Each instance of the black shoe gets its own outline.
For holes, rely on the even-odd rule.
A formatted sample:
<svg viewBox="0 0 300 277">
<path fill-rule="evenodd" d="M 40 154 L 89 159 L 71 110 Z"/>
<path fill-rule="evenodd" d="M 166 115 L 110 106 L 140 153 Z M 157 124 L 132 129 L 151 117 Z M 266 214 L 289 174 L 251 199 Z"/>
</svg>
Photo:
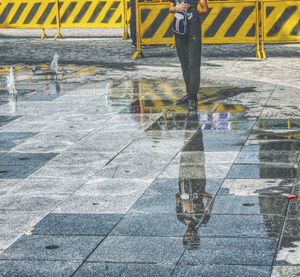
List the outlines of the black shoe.
<svg viewBox="0 0 300 277">
<path fill-rule="evenodd" d="M 188 109 L 191 111 L 196 111 L 197 109 L 197 100 L 188 100 Z"/>
<path fill-rule="evenodd" d="M 176 101 L 176 105 L 184 105 L 188 104 L 188 96 L 186 95 L 184 96 L 180 99 Z"/>
</svg>

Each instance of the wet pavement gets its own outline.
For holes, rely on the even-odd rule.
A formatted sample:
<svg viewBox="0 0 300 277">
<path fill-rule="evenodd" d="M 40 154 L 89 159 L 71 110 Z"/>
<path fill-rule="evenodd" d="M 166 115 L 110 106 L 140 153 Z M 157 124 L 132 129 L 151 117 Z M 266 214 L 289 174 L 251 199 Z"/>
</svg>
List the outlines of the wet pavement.
<svg viewBox="0 0 300 277">
<path fill-rule="evenodd" d="M 263 276 L 300 276 L 300 199 L 288 200 L 283 197 L 288 194 L 300 194 L 300 140 L 299 89 L 257 80 L 240 80 L 238 86 L 203 81 L 199 94 L 198 112 L 190 112 L 174 103 L 185 93 L 181 79 L 128 79 L 121 77 L 97 79 L 103 72 L 103 66 L 67 64 L 59 67 L 60 74 L 53 75 L 48 66 L 41 63 L 33 70 L 30 65 L 14 64 L 18 96 L 6 94 L 5 81 L 9 67 L 3 66 L 0 70 L 0 276 Z"/>
</svg>

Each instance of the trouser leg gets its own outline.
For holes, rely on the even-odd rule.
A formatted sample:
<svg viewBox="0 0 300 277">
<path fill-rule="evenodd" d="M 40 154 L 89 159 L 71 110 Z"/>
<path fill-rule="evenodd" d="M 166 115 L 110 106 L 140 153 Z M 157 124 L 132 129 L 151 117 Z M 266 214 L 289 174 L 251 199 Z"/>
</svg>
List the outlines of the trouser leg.
<svg viewBox="0 0 300 277">
<path fill-rule="evenodd" d="M 186 86 L 186 91 L 187 95 L 189 95 L 190 85 L 190 77 L 189 66 L 188 61 L 189 63 L 188 52 L 188 36 L 184 36 L 175 34 L 175 38 L 176 46 L 177 53 L 180 61 L 183 74 L 183 76 Z"/>
<path fill-rule="evenodd" d="M 131 0 L 130 3 L 131 14 L 130 19 L 130 36 L 132 40 L 132 44 L 135 45 L 136 45 L 136 10 L 135 1 L 133 0 Z"/>
<path fill-rule="evenodd" d="M 190 88 L 189 93 L 189 98 L 192 99 L 197 100 L 197 94 L 199 89 L 200 83 L 200 77 L 201 55 L 201 25 L 199 16 L 195 16 L 189 23 L 188 42 L 188 53 L 189 77 L 190 82 L 189 84 Z"/>
</svg>

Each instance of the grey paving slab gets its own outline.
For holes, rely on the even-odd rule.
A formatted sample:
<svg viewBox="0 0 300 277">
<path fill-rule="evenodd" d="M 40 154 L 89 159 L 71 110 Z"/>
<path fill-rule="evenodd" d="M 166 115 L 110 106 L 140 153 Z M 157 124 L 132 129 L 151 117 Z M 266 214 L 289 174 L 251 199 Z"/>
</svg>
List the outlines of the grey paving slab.
<svg viewBox="0 0 300 277">
<path fill-rule="evenodd" d="M 180 238 L 164 237 L 139 237 L 117 236 L 112 237 L 110 236 L 106 238 L 89 258 L 88 261 L 114 262 L 147 263 L 174 264 L 179 260 L 184 248 Z"/>
<path fill-rule="evenodd" d="M 60 277 L 67 276 L 71 276 L 80 265 L 80 263 L 73 262 L 49 261 L 11 261 L 0 261 L 0 266 L 1 276 L 6 277 L 16 276 L 29 277 L 35 276 L 48 277 L 53 277 L 55 276 Z"/>
<path fill-rule="evenodd" d="M 112 231 L 111 236 L 149 236 L 154 237 L 158 236 L 165 237 L 183 237 L 186 232 L 188 228 L 188 224 L 184 222 L 181 218 L 184 218 L 185 215 L 172 213 L 173 214 L 160 214 L 157 213 L 153 214 L 129 214 L 124 217 Z M 197 222 L 196 223 L 200 222 L 203 215 L 201 214 L 194 214 L 193 217 Z M 188 215 L 187 218 L 188 221 Z"/>
<path fill-rule="evenodd" d="M 83 167 L 84 166 L 72 165 L 67 165 L 47 164 L 30 175 L 30 178 L 34 179 L 35 178 L 41 179 L 42 178 L 53 178 L 58 179 L 56 178 L 67 179 L 80 179 L 92 177 L 96 172 L 102 168 L 101 164 L 98 169 L 98 165 L 93 166 L 87 165 Z"/>
<path fill-rule="evenodd" d="M 279 265 L 286 266 L 286 265 L 291 266 L 300 266 L 300 254 L 299 256 L 300 239 L 298 238 L 289 238 L 283 237 L 279 245 L 279 250 L 276 256 L 276 258 L 275 265 Z"/>
<path fill-rule="evenodd" d="M 10 122 L 11 122 L 19 118 L 19 116 L 0 116 L 0 127 L 1 127 L 9 123 Z"/>
<path fill-rule="evenodd" d="M 28 178 L 26 179 L 18 180 L 15 186 L 9 190 L 6 194 L 11 196 L 16 195 L 37 195 L 41 196 L 50 195 L 56 196 L 57 195 L 69 195 L 77 190 L 85 181 L 85 179 L 60 179 L 62 178 L 57 179 L 53 178 L 37 179 L 32 179 Z"/>
<path fill-rule="evenodd" d="M 298 165 L 300 158 L 300 152 L 294 151 L 279 151 L 261 150 L 259 151 L 241 151 L 235 161 L 235 163 L 242 164 L 260 164 L 265 163 L 288 164 Z"/>
<path fill-rule="evenodd" d="M 147 191 L 147 194 L 155 193 L 164 194 L 172 194 L 176 195 L 180 190 L 180 185 L 181 187 L 182 181 L 187 187 L 191 186 L 195 192 L 200 193 L 212 194 L 212 195 L 216 194 L 223 181 L 223 179 L 189 179 L 169 178 L 157 178 L 149 187 Z"/>
<path fill-rule="evenodd" d="M 299 119 L 275 119 L 269 118 L 271 119 L 259 119 L 256 124 L 255 123 L 254 129 L 259 130 L 274 130 L 272 129 L 279 130 L 296 130 L 300 129 L 300 123 Z"/>
<path fill-rule="evenodd" d="M 210 237 L 235 237 L 239 238 L 243 237 L 254 238 L 266 238 L 273 237 L 278 238 L 282 230 L 284 221 L 284 216 L 268 215 L 213 215 L 206 217 L 201 224 L 198 232 L 201 236 Z"/>
<path fill-rule="evenodd" d="M 248 140 L 243 148 L 243 150 L 248 151 L 257 151 L 261 150 L 278 151 L 284 151 L 282 150 L 289 151 L 299 151 L 300 143 L 299 141 L 295 140 L 266 140 L 268 141 L 262 140 Z"/>
<path fill-rule="evenodd" d="M 5 251 L 0 255 L 0 259 L 4 259 L 8 260 L 15 259 L 38 260 L 55 260 L 55 261 L 59 260 L 66 261 L 66 260 L 73 261 L 79 260 L 80 261 L 84 260 L 103 239 L 103 237 L 99 236 L 49 236 L 36 235 L 32 236 L 23 236 Z"/>
<path fill-rule="evenodd" d="M 28 176 L 40 168 L 41 165 L 22 166 L 6 166 L 0 165 L 0 179 L 22 179 Z"/>
<path fill-rule="evenodd" d="M 30 132 L 0 132 L 0 151 L 4 151 L 9 150 L 19 144 L 25 141 L 35 135 L 36 135 L 36 133 Z"/>
<path fill-rule="evenodd" d="M 222 152 L 240 151 L 244 144 L 244 139 L 242 140 L 226 140 L 222 141 L 218 140 L 213 141 L 207 140 L 203 141 L 203 140 L 188 141 L 181 151 L 186 152 L 202 151 L 209 152 Z"/>
<path fill-rule="evenodd" d="M 52 209 L 62 202 L 65 198 L 65 196 L 41 196 L 21 195 L 1 195 L 0 198 L 0 210 L 7 211 L 48 211 Z"/>
<path fill-rule="evenodd" d="M 169 193 L 165 193 L 163 194 L 159 193 L 152 194 L 154 193 L 147 193 L 140 197 L 134 205 L 130 211 L 130 213 L 138 213 L 136 214 L 143 213 L 150 214 L 155 213 L 153 214 L 159 213 L 157 214 L 164 213 L 174 213 L 178 210 L 185 209 L 181 207 L 180 201 L 184 207 L 184 201 L 181 199 L 179 191 L 177 194 Z M 196 203 L 191 203 L 191 205 L 195 205 L 191 209 L 191 213 L 203 213 L 208 207 L 212 200 L 212 196 L 207 194 L 203 194 L 195 192 L 191 193 L 191 195 L 194 196 L 194 202 Z"/>
<path fill-rule="evenodd" d="M 2 179 L 0 185 L 0 195 L 6 192 L 14 187 L 19 180 L 17 179 Z"/>
<path fill-rule="evenodd" d="M 298 215 L 294 216 L 292 216 L 288 215 L 286 219 L 285 225 L 283 231 L 283 237 L 286 238 L 291 238 L 300 239 L 299 229 L 300 225 L 300 219 Z"/>
<path fill-rule="evenodd" d="M 94 177 L 87 181 L 80 189 L 76 191 L 75 195 L 97 195 L 101 196 L 106 195 L 112 195 L 116 196 L 121 195 L 142 195 L 150 185 L 153 179 L 147 180 L 122 178 L 118 179 L 118 178 L 113 179 L 109 178 L 102 178 Z"/>
<path fill-rule="evenodd" d="M 108 235 L 115 226 L 121 219 L 124 216 L 121 214 L 65 214 L 61 213 L 61 214 L 50 213 L 42 220 L 38 224 L 34 226 L 32 233 L 35 235 L 49 235 L 82 236 L 94 235 L 95 236 L 104 236 Z"/>
<path fill-rule="evenodd" d="M 116 196 L 112 195 L 102 195 L 104 196 L 98 195 L 94 196 L 88 195 L 84 195 L 72 196 L 65 201 L 52 212 L 59 213 L 77 213 L 100 214 L 112 214 L 110 213 L 125 214 L 129 210 L 139 197 L 141 195 L 133 195 L 129 194 L 127 195 L 120 195 Z"/>
<path fill-rule="evenodd" d="M 221 178 L 225 178 L 227 175 L 231 167 L 231 164 L 214 164 L 216 165 L 211 164 L 205 165 L 207 164 L 171 164 L 167 167 L 166 167 L 159 177 L 162 178 L 181 178 L 190 179 Z"/>
<path fill-rule="evenodd" d="M 161 277 L 170 276 L 173 266 L 160 264 L 155 264 L 139 263 L 135 264 L 129 263 L 131 264 L 119 263 L 108 263 L 90 262 L 86 262 L 76 273 L 74 276 L 100 276 L 98 277 L 107 276 L 115 277 L 119 276 L 126 277 L 124 276 L 133 277 L 147 277 L 145 276 Z"/>
<path fill-rule="evenodd" d="M 258 265 L 271 266 L 273 261 L 276 247 L 276 240 L 271 239 L 235 238 L 208 238 L 200 237 L 200 240 L 198 244 L 190 245 L 181 258 L 179 264 L 182 265 L 198 265 L 209 264 L 232 265 Z"/>
<path fill-rule="evenodd" d="M 284 277 L 282 276 L 289 277 L 296 277 L 300 275 L 300 266 L 274 266 L 273 268 L 272 275 L 270 276 L 275 277 Z"/>
<path fill-rule="evenodd" d="M 13 239 L 16 234 L 21 234 L 28 231 L 32 227 L 40 220 L 44 217 L 45 213 L 46 212 L 40 211 L 35 212 L 29 211 L 1 211 L 0 214 L 0 232 L 1 238 L 4 236 L 11 236 Z"/>
<path fill-rule="evenodd" d="M 197 151 L 193 152 L 180 152 L 175 158 L 172 162 L 173 163 L 188 164 L 201 164 L 203 163 L 208 164 L 229 164 L 234 162 L 236 158 L 239 153 L 238 151 L 226 152 L 206 152 Z"/>
<path fill-rule="evenodd" d="M 236 276 L 251 277 L 255 277 L 259 276 L 264 277 L 269 277 L 271 272 L 272 266 L 256 266 L 234 265 L 210 265 L 194 266 L 178 265 L 173 272 L 172 276 L 181 277 L 195 276 L 212 277 L 217 277 L 221 276 L 228 277 Z"/>
<path fill-rule="evenodd" d="M 145 179 L 154 179 L 161 173 L 165 166 L 160 164 L 138 164 L 140 165 L 132 164 L 125 164 L 111 163 L 102 169 L 96 172 L 96 176 L 98 177 L 105 178 L 121 178 L 138 179 L 136 178 Z"/>
<path fill-rule="evenodd" d="M 43 165 L 55 157 L 57 155 L 54 153 L 9 153 L 2 155 L 0 158 L 0 165 L 5 166 L 30 166 L 37 165 L 41 167 Z"/>
<path fill-rule="evenodd" d="M 287 208 L 287 201 L 282 198 L 274 197 L 255 196 L 251 196 L 245 195 L 247 196 L 217 196 L 214 200 L 212 211 L 213 214 L 264 214 L 285 215 Z"/>
<path fill-rule="evenodd" d="M 297 165 L 293 165 L 285 164 L 281 165 L 271 164 L 234 164 L 231 168 L 226 178 L 235 179 L 233 178 L 242 179 L 249 179 L 270 178 L 295 178 L 299 170 Z"/>
<path fill-rule="evenodd" d="M 225 179 L 217 195 L 237 195 L 235 196 L 242 195 L 246 195 L 269 196 L 273 196 L 280 197 L 284 194 L 288 194 L 291 193 L 294 185 L 294 179 Z"/>
</svg>

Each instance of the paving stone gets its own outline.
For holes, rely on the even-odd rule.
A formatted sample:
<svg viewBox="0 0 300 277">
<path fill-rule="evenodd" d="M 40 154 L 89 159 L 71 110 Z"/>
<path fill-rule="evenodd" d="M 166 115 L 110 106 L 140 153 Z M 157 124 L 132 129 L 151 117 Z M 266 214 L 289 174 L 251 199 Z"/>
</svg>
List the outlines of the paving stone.
<svg viewBox="0 0 300 277">
<path fill-rule="evenodd" d="M 236 237 L 263 238 L 276 237 L 278 238 L 280 234 L 283 227 L 284 220 L 284 216 L 270 215 L 216 215 L 212 214 L 214 215 L 206 216 L 202 222 L 199 229 L 199 233 L 201 236 L 212 237 Z"/>
<path fill-rule="evenodd" d="M 171 194 L 176 195 L 180 190 L 180 186 L 183 181 L 186 184 L 193 184 L 191 185 L 195 187 L 195 192 L 200 193 L 212 194 L 212 195 L 216 194 L 221 185 L 223 181 L 223 179 L 189 179 L 167 178 L 157 178 L 149 187 L 147 191 L 147 193 Z"/>
<path fill-rule="evenodd" d="M 274 266 L 273 268 L 272 275 L 270 276 L 275 277 L 283 277 L 281 276 L 290 277 L 295 277 L 300 275 L 300 266 Z"/>
<path fill-rule="evenodd" d="M 300 248 L 300 239 L 298 238 L 288 238 L 284 237 L 281 241 L 279 246 L 279 250 L 276 256 L 275 266 L 276 265 L 289 266 L 300 266 L 300 254 L 299 256 Z"/>
<path fill-rule="evenodd" d="M 219 196 L 214 199 L 212 210 L 212 214 L 247 214 L 258 215 L 262 214 L 285 215 L 287 208 L 287 202 L 282 198 L 273 197 L 253 196 L 249 196 Z"/>
<path fill-rule="evenodd" d="M 17 261 L 13 261 L 7 260 L 9 261 L 0 261 L 0 266 L 1 276 L 5 277 L 18 276 L 26 277 L 39 276 L 43 277 L 52 276 L 71 276 L 80 265 L 80 263 L 65 262 L 57 261 L 23 261 L 19 260 Z"/>
<path fill-rule="evenodd" d="M 0 159 L 0 165 L 7 166 L 30 166 L 37 165 L 41 167 L 43 165 L 56 156 L 56 154 L 52 153 L 47 154 L 43 153 L 8 153 L 6 154 L 1 156 Z"/>
<path fill-rule="evenodd" d="M 112 195 L 116 196 L 121 195 L 127 195 L 132 194 L 137 195 L 142 195 L 149 186 L 153 180 L 131 179 L 122 179 L 114 178 L 116 179 L 94 177 L 88 181 L 83 185 L 82 185 L 80 189 L 76 191 L 75 195 Z"/>
<path fill-rule="evenodd" d="M 33 235 L 49 235 L 82 236 L 94 235 L 95 236 L 106 236 L 114 227 L 121 219 L 124 216 L 121 214 L 66 214 L 62 213 L 60 214 L 50 213 L 33 228 Z"/>
<path fill-rule="evenodd" d="M 100 276 L 98 277 L 106 276 L 117 277 L 121 276 L 126 277 L 124 276 L 137 277 L 147 277 L 145 276 L 161 277 L 170 276 L 171 271 L 173 266 L 160 264 L 159 265 L 147 264 L 135 264 L 129 263 L 131 264 L 117 263 L 110 263 L 86 262 L 76 273 L 74 276 Z"/>
<path fill-rule="evenodd" d="M 208 238 L 200 237 L 198 244 L 191 244 L 180 259 L 180 265 L 199 265 L 208 264 L 231 265 L 250 265 L 271 266 L 274 258 L 274 251 L 276 247 L 276 240 L 271 239 L 245 238 Z"/>
<path fill-rule="evenodd" d="M 63 201 L 65 197 L 61 196 L 42 196 L 20 195 L 1 195 L 0 198 L 0 210 L 7 211 L 47 211 L 52 209 L 62 202 Z"/>
<path fill-rule="evenodd" d="M 42 179 L 31 179 L 27 178 L 27 179 L 18 180 L 13 188 L 8 191 L 6 195 L 32 195 L 30 196 L 37 195 L 42 196 L 51 195 L 55 196 L 64 195 L 68 195 L 76 191 L 85 181 L 85 179 L 56 179 L 52 178 Z"/>
<path fill-rule="evenodd" d="M 93 253 L 87 261 L 108 262 L 149 263 L 174 264 L 178 261 L 183 251 L 182 243 L 180 238 L 164 237 L 136 237 L 118 236 L 110 237 L 109 235 Z"/>
<path fill-rule="evenodd" d="M 230 170 L 227 176 L 227 178 L 235 179 L 233 178 L 242 179 L 249 179 L 270 178 L 295 178 L 298 171 L 298 166 L 288 165 L 279 165 L 273 164 L 275 165 L 265 164 L 234 164 Z"/>
<path fill-rule="evenodd" d="M 40 165 L 24 166 L 4 166 L 0 165 L 0 179 L 22 179 L 28 176 L 40 168 Z"/>
<path fill-rule="evenodd" d="M 113 236 L 149 236 L 153 237 L 157 236 L 168 237 L 180 237 L 184 235 L 189 225 L 180 219 L 185 216 L 181 214 L 155 214 L 129 214 L 124 217 L 118 224 L 114 229 L 111 234 Z M 200 222 L 203 215 L 201 214 L 196 214 L 192 216 L 197 219 L 198 224 Z"/>
<path fill-rule="evenodd" d="M 253 277 L 261 276 L 262 277 L 266 277 L 270 276 L 271 271 L 272 267 L 270 266 L 255 266 L 233 265 L 212 265 L 192 266 L 178 265 L 173 272 L 172 276 L 181 277 L 195 276 L 212 277 L 217 277 L 221 276 L 228 277 L 234 276 Z"/>
<path fill-rule="evenodd" d="M 218 195 L 234 195 L 238 196 L 246 195 L 269 196 L 273 196 L 280 197 L 284 194 L 290 194 L 294 185 L 294 179 L 225 179 L 220 190 L 219 189 Z"/>
<path fill-rule="evenodd" d="M 94 249 L 103 239 L 103 237 L 97 236 L 47 236 L 35 235 L 33 236 L 23 236 L 5 251 L 0 255 L 0 259 L 4 259 L 8 260 L 15 259 L 23 259 L 36 261 L 37 260 L 56 260 L 54 261 L 60 260 L 64 261 L 68 260 L 77 261 L 83 261 Z"/>
<path fill-rule="evenodd" d="M 104 196 L 96 195 L 97 196 L 85 195 L 71 196 L 58 207 L 53 211 L 56 213 L 77 213 L 100 214 L 112 214 L 110 213 L 125 214 L 129 210 L 139 197 L 139 195 L 132 195 L 120 195 L 116 196 L 110 195 L 102 195 Z"/>
</svg>

